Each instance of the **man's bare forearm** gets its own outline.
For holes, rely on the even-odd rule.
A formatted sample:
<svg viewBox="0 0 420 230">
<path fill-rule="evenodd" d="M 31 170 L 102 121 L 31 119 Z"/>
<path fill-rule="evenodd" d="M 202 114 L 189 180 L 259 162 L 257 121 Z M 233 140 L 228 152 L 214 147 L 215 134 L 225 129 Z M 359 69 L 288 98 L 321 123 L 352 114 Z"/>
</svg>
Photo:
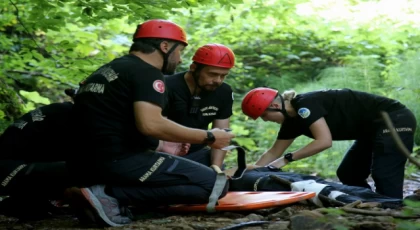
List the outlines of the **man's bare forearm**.
<svg viewBox="0 0 420 230">
<path fill-rule="evenodd" d="M 211 149 L 211 161 L 212 165 L 216 165 L 220 167 L 222 167 L 227 151 L 225 151 L 217 149 Z"/>
</svg>

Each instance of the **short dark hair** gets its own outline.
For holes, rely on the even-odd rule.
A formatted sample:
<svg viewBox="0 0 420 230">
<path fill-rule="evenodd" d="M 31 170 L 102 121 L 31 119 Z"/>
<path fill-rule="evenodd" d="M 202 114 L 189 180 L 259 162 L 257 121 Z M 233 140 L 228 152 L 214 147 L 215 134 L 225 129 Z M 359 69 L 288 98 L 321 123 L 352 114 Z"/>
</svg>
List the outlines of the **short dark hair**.
<svg viewBox="0 0 420 230">
<path fill-rule="evenodd" d="M 194 62 L 192 63 L 196 65 L 196 67 L 195 72 L 199 73 L 206 65 L 200 63 Z"/>
<path fill-rule="evenodd" d="M 136 39 L 131 46 L 129 52 L 135 51 L 139 51 L 146 54 L 149 54 L 153 52 L 157 49 L 159 49 L 160 45 L 163 41 L 174 42 L 176 41 L 166 39 L 154 38 L 142 38 L 140 39 Z"/>
</svg>

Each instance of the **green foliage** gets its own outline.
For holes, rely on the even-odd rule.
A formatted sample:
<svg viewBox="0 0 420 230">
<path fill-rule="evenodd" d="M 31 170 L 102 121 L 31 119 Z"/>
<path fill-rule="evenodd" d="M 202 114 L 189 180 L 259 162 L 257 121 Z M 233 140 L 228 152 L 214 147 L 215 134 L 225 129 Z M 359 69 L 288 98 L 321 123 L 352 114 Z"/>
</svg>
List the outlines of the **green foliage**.
<svg viewBox="0 0 420 230">
<path fill-rule="evenodd" d="M 175 13 L 172 9 L 190 7 L 195 7 L 218 2 L 215 0 L 159 1 L 137 1 L 129 3 L 125 1 L 116 1 L 88 0 L 84 1 L 58 0 L 47 1 L 43 0 L 27 1 L 18 1 L 8 0 L 0 3 L 2 14 L 0 18 L 0 30 L 2 34 L 0 38 L 0 79 L 10 85 L 10 89 L 17 91 L 36 92 L 54 101 L 60 101 L 69 100 L 63 93 L 64 88 L 76 87 L 79 82 L 101 65 L 128 51 L 132 34 L 135 30 L 138 23 L 151 18 L 167 18 L 167 15 Z M 13 110 L 22 111 L 17 113 L 8 113 L 0 119 L 2 123 L 8 123 L 21 115 L 19 114 L 46 103 L 35 99 L 27 98 L 30 100 L 15 104 L 13 100 L 0 100 L 0 106 L 14 107 Z M 226 9 L 232 7 L 232 2 L 220 1 L 224 4 Z M 9 98 L 14 96 L 15 92 L 10 92 Z"/>
<path fill-rule="evenodd" d="M 28 112 L 36 108 L 34 103 L 46 105 L 50 104 L 50 100 L 47 98 L 40 96 L 38 92 L 34 91 L 35 92 L 29 92 L 22 90 L 20 90 L 19 93 L 24 97 L 30 101 L 24 106 L 24 112 Z"/>
<path fill-rule="evenodd" d="M 404 201 L 405 206 L 402 213 L 407 216 L 413 216 L 420 215 L 420 202 L 418 201 L 413 201 L 406 199 Z M 410 230 L 419 229 L 420 225 L 420 223 L 416 223 L 405 221 L 398 221 L 397 229 L 405 229 Z"/>
<path fill-rule="evenodd" d="M 396 228 L 396 230 L 416 230 L 420 228 L 420 224 L 418 223 L 406 221 L 397 221 L 399 222 Z"/>
</svg>

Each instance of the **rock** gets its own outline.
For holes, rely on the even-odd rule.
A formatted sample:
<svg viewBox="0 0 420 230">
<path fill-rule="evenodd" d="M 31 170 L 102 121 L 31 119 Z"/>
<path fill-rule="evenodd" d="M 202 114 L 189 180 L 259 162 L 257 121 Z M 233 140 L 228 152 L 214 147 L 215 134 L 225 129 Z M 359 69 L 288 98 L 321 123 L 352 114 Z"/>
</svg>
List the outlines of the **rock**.
<svg viewBox="0 0 420 230">
<path fill-rule="evenodd" d="M 193 230 L 195 229 L 191 227 L 191 226 L 183 224 L 184 223 L 172 223 L 164 226 L 173 230 Z"/>
<path fill-rule="evenodd" d="M 392 230 L 396 229 L 396 225 L 394 223 L 388 222 L 383 223 L 379 222 L 366 221 L 364 222 L 358 223 L 355 225 L 356 229 L 361 229 L 378 230 Z"/>
<path fill-rule="evenodd" d="M 229 218 L 217 218 L 213 220 L 216 222 L 232 222 L 233 220 Z"/>
<path fill-rule="evenodd" d="M 263 230 L 263 228 L 259 226 L 252 226 L 250 227 L 246 227 L 240 228 L 243 230 Z"/>
<path fill-rule="evenodd" d="M 271 214 L 267 217 L 270 219 L 276 219 L 278 218 L 284 220 L 288 220 L 290 219 L 290 215 L 291 217 L 295 212 L 292 208 L 288 207 L 276 213 L 272 214 Z"/>
<path fill-rule="evenodd" d="M 217 229 L 230 225 L 231 224 L 223 223 L 210 222 L 206 221 L 208 222 L 196 223 L 191 223 L 190 226 L 192 227 L 196 230 L 200 230 Z M 155 228 L 157 229 L 152 229 L 155 230 L 160 230 L 160 228 Z"/>
<path fill-rule="evenodd" d="M 324 217 L 324 215 L 317 211 L 316 211 L 302 210 L 304 211 L 300 211 L 299 214 L 302 214 L 307 216 L 311 216 L 315 218 L 320 218 Z"/>
<path fill-rule="evenodd" d="M 290 229 L 288 227 L 290 223 L 290 221 L 279 221 L 275 222 L 269 225 L 268 228 L 270 230 L 286 230 Z"/>
<path fill-rule="evenodd" d="M 318 230 L 333 230 L 335 229 L 333 225 L 324 221 L 320 221 L 311 213 L 304 212 L 299 214 L 295 215 L 290 218 L 291 222 L 291 230 L 300 230 L 305 229 Z"/>
<path fill-rule="evenodd" d="M 247 218 L 238 218 L 240 219 L 235 219 L 234 222 L 236 224 L 244 223 L 245 222 L 249 222 L 249 219 Z"/>
<path fill-rule="evenodd" d="M 263 216 L 252 213 L 250 214 L 245 218 L 249 219 L 249 221 L 260 221 L 264 219 L 264 218 Z"/>
<path fill-rule="evenodd" d="M 161 219 L 153 220 L 150 222 L 154 224 L 160 224 L 158 225 L 162 224 L 165 224 L 173 222 L 174 221 L 168 218 L 165 219 Z"/>
<path fill-rule="evenodd" d="M 256 214 L 265 216 L 271 213 L 274 208 L 271 208 L 267 209 L 263 209 L 253 211 L 256 213 Z"/>
</svg>

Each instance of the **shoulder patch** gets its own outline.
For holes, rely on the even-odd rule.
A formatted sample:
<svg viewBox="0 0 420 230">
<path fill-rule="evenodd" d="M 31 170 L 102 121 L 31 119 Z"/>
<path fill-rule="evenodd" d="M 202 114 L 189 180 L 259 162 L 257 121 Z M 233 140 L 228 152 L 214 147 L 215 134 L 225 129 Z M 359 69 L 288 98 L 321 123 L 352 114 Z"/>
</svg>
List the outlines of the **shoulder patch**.
<svg viewBox="0 0 420 230">
<path fill-rule="evenodd" d="M 163 81 L 161 80 L 155 80 L 153 83 L 153 87 L 156 91 L 160 93 L 164 93 L 165 91 L 165 85 Z"/>
<path fill-rule="evenodd" d="M 311 113 L 309 109 L 307 108 L 300 108 L 298 111 L 299 116 L 300 116 L 305 119 L 306 118 L 308 118 L 309 117 Z"/>
</svg>

